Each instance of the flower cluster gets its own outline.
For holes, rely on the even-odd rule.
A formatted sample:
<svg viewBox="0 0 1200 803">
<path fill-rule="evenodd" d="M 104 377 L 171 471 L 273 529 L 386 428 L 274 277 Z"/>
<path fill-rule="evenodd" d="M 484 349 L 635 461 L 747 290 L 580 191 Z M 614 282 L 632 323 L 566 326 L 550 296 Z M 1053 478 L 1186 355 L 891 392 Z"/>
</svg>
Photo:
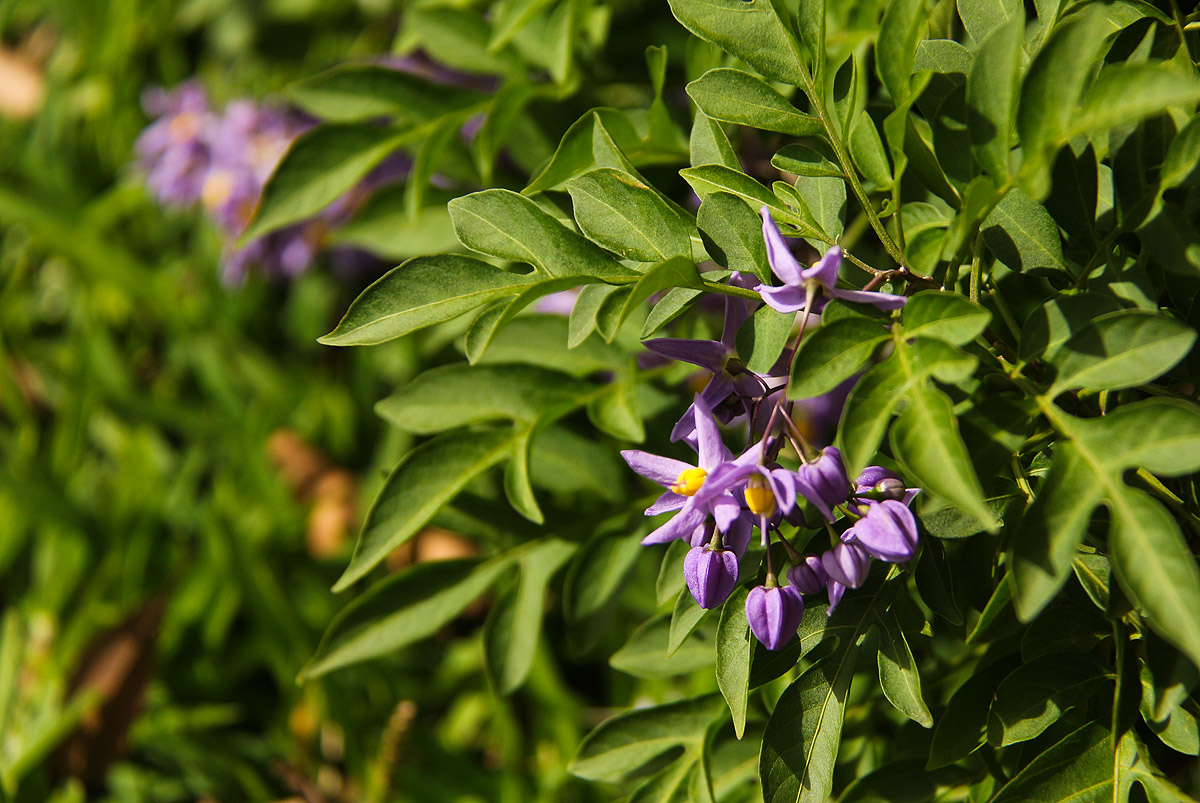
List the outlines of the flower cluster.
<svg viewBox="0 0 1200 803">
<path fill-rule="evenodd" d="M 306 270 L 325 247 L 328 233 L 352 214 L 374 187 L 406 174 L 409 165 L 403 156 L 387 161 L 362 182 L 311 219 L 287 227 L 238 247 L 232 245 L 251 219 L 266 182 L 295 138 L 312 126 L 314 122 L 291 111 L 237 99 L 218 112 L 210 104 L 204 89 L 193 80 L 170 91 L 148 90 L 143 100 L 146 111 L 156 119 L 142 132 L 135 146 L 139 164 L 151 192 L 165 206 L 184 207 L 200 204 L 229 242 L 223 260 L 223 278 L 233 284 L 243 280 L 251 266 L 260 266 L 269 276 L 292 277 Z M 364 255 L 348 250 L 333 252 L 341 265 L 361 264 Z"/>
<path fill-rule="evenodd" d="M 826 591 L 832 614 L 846 590 L 859 587 L 866 579 L 872 558 L 891 563 L 909 562 L 918 548 L 917 522 L 908 505 L 919 491 L 905 486 L 898 474 L 879 466 L 868 467 L 852 482 L 837 448 L 814 446 L 797 423 L 798 403 L 785 398 L 792 351 L 787 351 L 766 375 L 752 372 L 738 359 L 734 337 L 752 310 L 747 301 L 727 296 L 723 332 L 719 342 L 663 338 L 645 342 L 654 353 L 705 367 L 713 376 L 672 431 L 671 439 L 688 443 L 697 454 L 695 464 L 636 450 L 621 453 L 633 470 L 664 487 L 664 492 L 645 512 L 650 516 L 671 512 L 676 514 L 642 540 L 647 545 L 686 539 L 691 546 L 684 563 L 685 582 L 694 599 L 705 609 L 721 605 L 738 585 L 740 564 L 757 526 L 767 557 L 766 581 L 750 590 L 746 602 L 746 617 L 754 635 L 767 649 L 778 649 L 794 636 L 804 611 L 804 595 Z M 810 269 L 799 266 L 764 208 L 764 232 L 771 268 L 784 284 L 776 288 L 734 273 L 730 283 L 757 291 L 765 303 L 784 313 L 804 311 L 806 320 L 832 298 L 894 310 L 904 303 L 903 297 L 835 288 L 841 252 L 835 248 Z M 821 528 L 830 534 L 832 547 L 819 554 L 803 555 L 794 549 L 782 529 Z M 725 445 L 718 424 L 747 423 L 747 447 L 736 457 Z M 810 400 L 809 408 L 839 414 L 849 389 L 841 385 L 824 399 Z M 778 537 L 792 563 L 785 573 L 775 570 L 770 545 Z M 788 444 L 794 451 L 794 466 L 780 456 Z M 811 506 L 807 521 L 800 500 Z"/>
</svg>

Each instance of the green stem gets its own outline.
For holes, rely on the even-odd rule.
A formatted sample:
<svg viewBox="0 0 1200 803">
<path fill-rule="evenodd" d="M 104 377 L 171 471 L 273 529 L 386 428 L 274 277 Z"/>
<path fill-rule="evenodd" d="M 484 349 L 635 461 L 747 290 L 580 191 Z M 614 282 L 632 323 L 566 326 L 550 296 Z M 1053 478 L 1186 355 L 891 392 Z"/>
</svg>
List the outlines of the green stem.
<svg viewBox="0 0 1200 803">
<path fill-rule="evenodd" d="M 834 127 L 825 107 L 824 99 L 817 90 L 812 75 L 806 70 L 800 70 L 805 85 L 804 90 L 810 102 L 810 109 L 819 120 L 826 133 L 839 164 L 846 176 L 853 192 L 869 222 L 884 248 L 895 262 L 902 266 L 906 265 L 902 250 L 886 231 L 862 185 L 839 133 Z"/>
</svg>

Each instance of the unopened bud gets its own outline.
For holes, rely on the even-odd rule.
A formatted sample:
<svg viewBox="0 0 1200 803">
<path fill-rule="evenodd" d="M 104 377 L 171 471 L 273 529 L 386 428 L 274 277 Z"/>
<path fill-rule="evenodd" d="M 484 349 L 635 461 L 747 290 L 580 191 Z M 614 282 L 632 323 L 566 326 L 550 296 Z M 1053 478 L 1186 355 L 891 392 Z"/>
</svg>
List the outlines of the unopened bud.
<svg viewBox="0 0 1200 803">
<path fill-rule="evenodd" d="M 685 579 L 690 592 L 701 608 L 708 609 L 716 607 L 725 601 L 736 587 L 738 575 L 738 559 L 734 552 L 722 549 L 715 549 L 705 546 L 692 547 L 685 557 L 684 564 Z"/>
<path fill-rule="evenodd" d="M 751 590 L 747 598 L 745 611 L 748 623 L 754 636 L 769 650 L 776 650 L 787 644 L 795 634 L 803 616 L 804 604 L 801 595 L 789 587 L 777 587 L 769 588 L 758 586 Z"/>
</svg>

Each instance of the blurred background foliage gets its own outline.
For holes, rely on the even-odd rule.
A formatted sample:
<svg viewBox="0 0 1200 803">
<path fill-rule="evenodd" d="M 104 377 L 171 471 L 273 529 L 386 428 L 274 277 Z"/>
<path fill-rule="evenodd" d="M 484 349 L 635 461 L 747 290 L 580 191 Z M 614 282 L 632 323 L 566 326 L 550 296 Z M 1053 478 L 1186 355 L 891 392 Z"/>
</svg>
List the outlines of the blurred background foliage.
<svg viewBox="0 0 1200 803">
<path fill-rule="evenodd" d="M 666 4 L 596 4 L 575 20 L 578 48 L 552 66 L 527 42 L 498 71 L 476 50 L 437 37 L 439 15 L 481 22 L 484 8 L 458 3 L 404 11 L 388 0 L 3 0 L 0 4 L 0 668 L 0 799 L 17 801 L 464 800 L 587 800 L 592 793 L 563 769 L 584 732 L 606 715 L 587 706 L 628 703 L 644 690 L 632 678 L 603 678 L 601 660 L 621 642 L 575 655 L 570 684 L 547 652 L 538 654 L 530 681 L 516 698 L 497 699 L 484 679 L 477 630 L 487 608 L 469 609 L 463 632 L 477 632 L 448 651 L 434 643 L 300 687 L 294 678 L 341 601 L 328 590 L 348 558 L 361 512 L 409 437 L 384 425 L 371 408 L 392 387 L 424 368 L 453 359 L 456 330 L 444 328 L 379 350 L 335 350 L 315 344 L 378 271 L 341 275 L 322 262 L 289 283 L 254 274 L 234 288 L 219 279 L 222 235 L 199 214 L 163 211 L 132 167 L 134 142 L 149 120 L 139 101 L 145 89 L 198 77 L 217 107 L 235 98 L 276 99 L 287 84 L 335 65 L 413 47 L 401 20 L 425 17 L 421 44 L 459 69 L 529 77 L 551 88 L 533 112 L 527 163 L 541 160 L 580 111 L 597 104 L 643 105 L 645 76 L 644 45 L 684 33 L 670 22 Z M 472 554 L 472 541 L 444 530 L 429 530 L 391 564 Z M 634 35 L 606 41 L 611 16 L 624 14 Z M 624 601 L 639 621 L 655 608 L 652 594 Z M 652 587 L 657 556 L 633 553 Z M 576 100 L 582 69 L 602 77 Z"/>
</svg>

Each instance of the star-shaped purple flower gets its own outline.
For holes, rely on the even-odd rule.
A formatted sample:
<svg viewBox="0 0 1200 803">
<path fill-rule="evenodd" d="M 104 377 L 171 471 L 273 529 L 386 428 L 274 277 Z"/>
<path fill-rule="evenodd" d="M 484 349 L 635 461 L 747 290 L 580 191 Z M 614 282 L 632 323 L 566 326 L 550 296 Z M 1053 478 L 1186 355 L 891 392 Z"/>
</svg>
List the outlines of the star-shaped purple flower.
<svg viewBox="0 0 1200 803">
<path fill-rule="evenodd" d="M 701 396 L 695 398 L 698 462 L 694 466 L 682 461 L 637 450 L 624 450 L 620 453 L 634 471 L 658 483 L 668 490 L 644 512 L 648 517 L 671 511 L 680 511 L 672 519 L 643 538 L 642 544 L 666 543 L 677 538 L 690 538 L 711 514 L 721 532 L 729 530 L 740 514 L 741 506 L 731 490 L 741 479 L 736 473 L 724 470 L 732 456 L 722 440 L 710 408 Z"/>
<path fill-rule="evenodd" d="M 836 284 L 842 258 L 842 249 L 835 245 L 816 263 L 808 268 L 803 268 L 789 250 L 767 207 L 763 206 L 761 210 L 763 221 L 763 234 L 772 272 L 785 283 L 777 288 L 764 284 L 757 288 L 765 303 L 782 313 L 795 313 L 808 307 L 810 312 L 818 313 L 830 299 L 837 298 L 856 303 L 868 304 L 883 310 L 898 309 L 906 303 L 906 297 L 876 292 L 837 289 Z"/>
</svg>

